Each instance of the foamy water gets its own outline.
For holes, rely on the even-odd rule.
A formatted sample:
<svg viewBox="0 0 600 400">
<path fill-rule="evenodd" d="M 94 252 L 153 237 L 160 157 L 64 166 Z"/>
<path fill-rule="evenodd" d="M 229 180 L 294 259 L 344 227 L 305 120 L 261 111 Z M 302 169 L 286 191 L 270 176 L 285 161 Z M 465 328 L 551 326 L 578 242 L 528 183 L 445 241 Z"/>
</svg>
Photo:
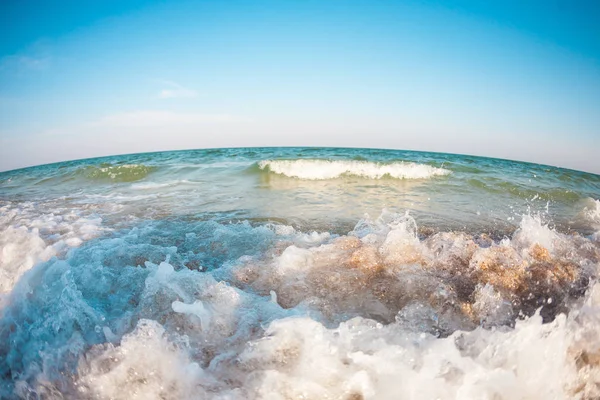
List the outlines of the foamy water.
<svg viewBox="0 0 600 400">
<path fill-rule="evenodd" d="M 237 149 L 127 156 L 55 165 L 0 174 L 0 398 L 152 399 L 430 399 L 592 399 L 600 397 L 600 285 L 596 283 L 600 261 L 600 176 L 503 161 L 417 153 L 332 149 Z M 101 171 L 102 176 L 80 172 Z"/>
<path fill-rule="evenodd" d="M 64 256 L 70 248 L 78 247 L 85 241 L 100 235 L 102 229 L 101 218 L 87 218 L 76 211 L 64 210 L 53 210 L 62 212 L 58 215 L 51 213 L 40 213 L 35 204 L 27 202 L 16 205 L 11 203 L 0 207 L 0 306 L 2 306 L 5 298 L 21 276 L 35 265 L 56 256 Z"/>
</svg>

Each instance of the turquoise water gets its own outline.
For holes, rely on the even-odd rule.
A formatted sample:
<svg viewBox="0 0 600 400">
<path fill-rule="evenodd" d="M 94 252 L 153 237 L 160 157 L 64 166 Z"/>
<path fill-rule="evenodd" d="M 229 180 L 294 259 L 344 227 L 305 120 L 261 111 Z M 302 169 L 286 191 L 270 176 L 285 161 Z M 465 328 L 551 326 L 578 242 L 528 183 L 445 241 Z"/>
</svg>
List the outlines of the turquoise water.
<svg viewBox="0 0 600 400">
<path fill-rule="evenodd" d="M 599 395 L 600 366 L 592 360 L 599 345 L 600 286 L 595 285 L 600 259 L 600 176 L 541 165 L 469 156 L 371 149 L 302 148 L 249 148 L 150 153 L 72 161 L 0 173 L 0 398 L 302 398 L 594 398 Z"/>
<path fill-rule="evenodd" d="M 59 200 L 65 205 L 77 208 L 79 204 L 123 206 L 115 215 L 119 219 L 123 216 L 145 218 L 172 216 L 197 216 L 203 213 L 217 213 L 229 217 L 285 220 L 295 225 L 313 229 L 323 223 L 346 230 L 365 214 L 378 215 L 382 209 L 408 210 L 419 219 L 421 225 L 443 229 L 461 229 L 484 232 L 509 232 L 518 226 L 520 216 L 528 212 L 543 213 L 548 220 L 566 230 L 586 231 L 589 227 L 576 216 L 589 200 L 600 198 L 600 176 L 545 166 L 504 160 L 442 154 L 384 150 L 297 148 L 272 148 L 268 149 L 222 149 L 128 155 L 47 165 L 0 174 L 0 199 L 7 201 L 30 201 L 43 202 Z M 429 175 L 430 171 L 425 171 L 426 179 L 393 178 L 388 173 L 376 179 L 347 173 L 333 179 L 321 179 L 318 172 L 301 179 L 280 174 L 257 165 L 264 160 L 327 160 L 341 162 L 371 163 L 372 173 L 377 175 L 377 168 L 394 163 L 416 163 L 446 170 L 447 174 Z M 333 165 L 322 165 L 320 171 L 335 169 Z M 297 170 L 307 169 L 307 165 L 296 165 Z"/>
</svg>

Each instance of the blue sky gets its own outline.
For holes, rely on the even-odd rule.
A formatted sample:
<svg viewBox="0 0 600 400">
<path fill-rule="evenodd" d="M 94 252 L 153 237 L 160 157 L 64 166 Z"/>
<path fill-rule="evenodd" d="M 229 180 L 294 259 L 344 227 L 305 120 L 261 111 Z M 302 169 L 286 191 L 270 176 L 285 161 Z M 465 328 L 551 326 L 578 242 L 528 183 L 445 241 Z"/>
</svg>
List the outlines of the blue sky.
<svg viewBox="0 0 600 400">
<path fill-rule="evenodd" d="M 0 170 L 76 158 L 146 151 L 208 147 L 300 145 L 397 148 L 481 155 L 544 163 L 600 173 L 600 2 L 594 1 L 326 1 L 63 1 L 57 2 L 4 0 L 0 8 Z"/>
</svg>

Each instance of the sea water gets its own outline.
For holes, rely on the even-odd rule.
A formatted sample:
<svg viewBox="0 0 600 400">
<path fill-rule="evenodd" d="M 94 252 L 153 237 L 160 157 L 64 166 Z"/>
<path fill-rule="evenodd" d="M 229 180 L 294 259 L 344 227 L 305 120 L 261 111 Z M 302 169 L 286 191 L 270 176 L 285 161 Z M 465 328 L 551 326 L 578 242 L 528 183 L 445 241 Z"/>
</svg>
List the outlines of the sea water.
<svg viewBox="0 0 600 400">
<path fill-rule="evenodd" d="M 589 399 L 600 397 L 600 284 L 596 284 L 600 263 L 600 176 L 541 165 L 457 155 L 366 149 L 308 148 L 250 148 L 151 153 L 73 161 L 0 173 L 0 398 L 89 399 Z"/>
</svg>

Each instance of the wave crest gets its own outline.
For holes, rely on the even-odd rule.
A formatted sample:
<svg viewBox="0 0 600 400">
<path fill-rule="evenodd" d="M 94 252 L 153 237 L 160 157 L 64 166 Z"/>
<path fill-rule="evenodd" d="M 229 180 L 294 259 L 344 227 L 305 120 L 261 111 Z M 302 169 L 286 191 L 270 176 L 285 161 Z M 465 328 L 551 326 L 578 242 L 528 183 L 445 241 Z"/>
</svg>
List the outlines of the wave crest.
<svg viewBox="0 0 600 400">
<path fill-rule="evenodd" d="M 323 180 L 339 178 L 345 176 L 353 176 L 372 179 L 381 179 L 385 177 L 400 179 L 427 179 L 437 176 L 442 176 L 450 174 L 449 170 L 429 165 L 410 162 L 401 162 L 383 163 L 355 160 L 331 160 L 309 159 L 298 159 L 296 160 L 264 160 L 259 162 L 258 166 L 262 170 L 289 177 L 310 180 Z"/>
</svg>

